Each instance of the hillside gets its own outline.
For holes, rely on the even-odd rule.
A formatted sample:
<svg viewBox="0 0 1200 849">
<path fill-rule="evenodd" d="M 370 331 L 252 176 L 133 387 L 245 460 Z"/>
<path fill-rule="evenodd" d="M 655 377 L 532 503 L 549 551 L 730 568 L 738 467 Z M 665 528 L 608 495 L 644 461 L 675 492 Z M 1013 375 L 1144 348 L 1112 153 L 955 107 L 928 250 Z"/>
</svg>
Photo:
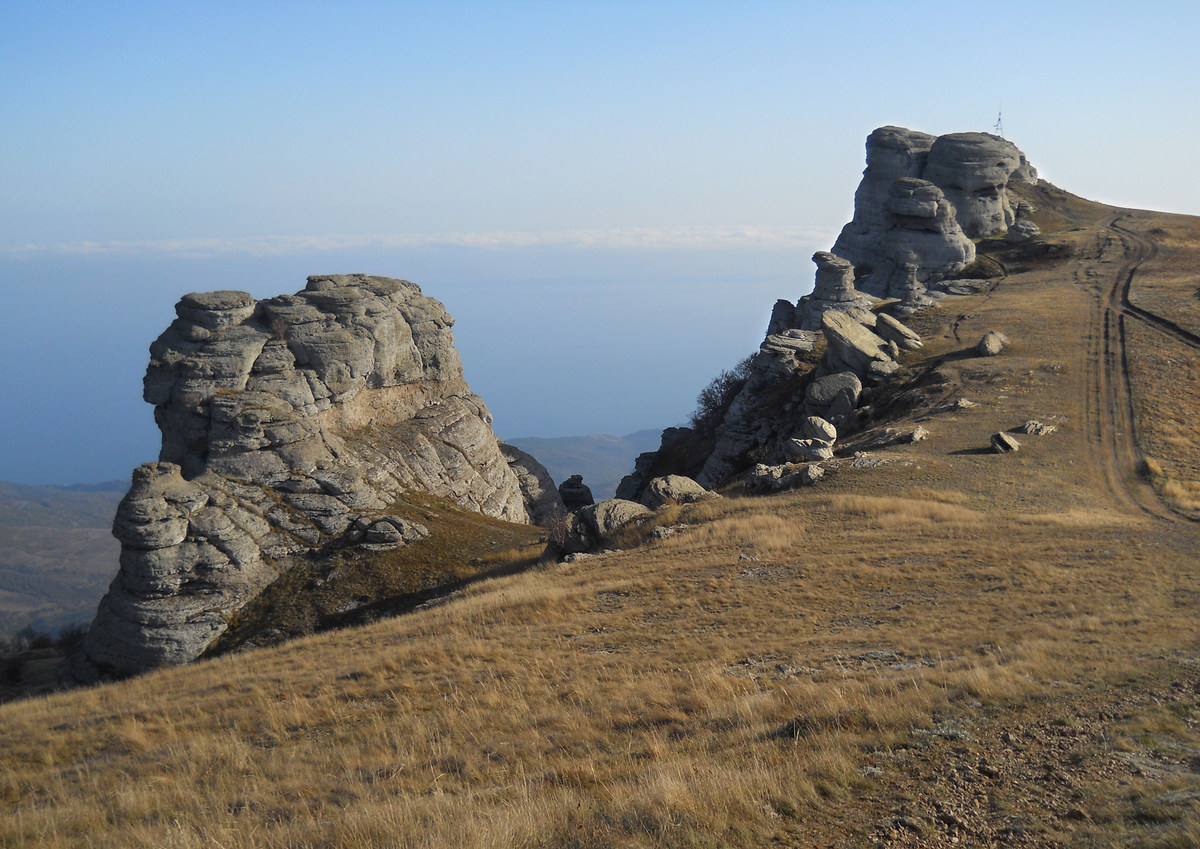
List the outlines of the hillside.
<svg viewBox="0 0 1200 849">
<path fill-rule="evenodd" d="M 26 627 L 52 631 L 89 622 L 99 600 L 112 578 L 119 547 L 111 532 L 113 516 L 123 493 L 109 485 L 107 489 L 46 487 L 0 482 L 0 636 L 10 635 Z"/>
<path fill-rule="evenodd" d="M 913 420 L 896 404 L 889 425 L 924 425 L 928 439 L 870 452 L 870 462 L 841 464 L 816 487 L 752 498 L 731 484 L 724 499 L 661 510 L 617 551 L 472 584 L 446 603 L 368 625 L 0 708 L 3 845 L 593 847 L 837 846 L 1176 847 L 1200 845 L 1200 557 L 1200 444 L 1191 418 L 1200 406 L 1200 219 L 1094 205 L 1043 184 L 1024 190 L 1043 234 L 1035 247 L 984 240 L 977 249 L 999 273 L 977 294 L 953 298 L 910 318 L 926 346 L 904 355 L 897 389 L 937 389 L 939 403 Z M 1058 427 L 1044 436 L 1018 434 L 1018 453 L 991 453 L 988 438 L 1035 419 Z M 972 349 L 988 330 L 1001 330 L 1011 342 L 999 357 L 980 357 Z"/>
</svg>

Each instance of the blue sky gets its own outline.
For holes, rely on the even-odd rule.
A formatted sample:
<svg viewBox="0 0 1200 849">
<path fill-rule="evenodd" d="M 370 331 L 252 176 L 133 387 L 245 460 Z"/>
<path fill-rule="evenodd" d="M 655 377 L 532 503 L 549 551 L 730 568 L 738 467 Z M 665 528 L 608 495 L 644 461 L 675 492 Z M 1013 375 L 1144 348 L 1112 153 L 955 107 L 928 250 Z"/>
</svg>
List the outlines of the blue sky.
<svg viewBox="0 0 1200 849">
<path fill-rule="evenodd" d="M 468 379 L 492 408 L 501 436 L 619 433 L 681 422 L 707 379 L 756 347 L 775 298 L 796 299 L 812 285 L 811 252 L 827 247 L 850 214 L 867 132 L 889 122 L 935 132 L 990 129 L 1002 108 L 1005 130 L 1048 179 L 1077 194 L 1117 204 L 1199 213 L 1200 180 L 1193 165 L 1200 83 L 1193 56 L 1200 15 L 1192 3 L 592 2 L 562 3 L 10 3 L 0 4 L 0 356 L 0 479 L 45 483 L 122 477 L 158 450 L 151 410 L 139 397 L 148 344 L 173 318 L 172 304 L 187 290 L 240 287 L 260 297 L 300 289 L 308 273 L 364 271 L 414 280 L 450 307 Z"/>
</svg>

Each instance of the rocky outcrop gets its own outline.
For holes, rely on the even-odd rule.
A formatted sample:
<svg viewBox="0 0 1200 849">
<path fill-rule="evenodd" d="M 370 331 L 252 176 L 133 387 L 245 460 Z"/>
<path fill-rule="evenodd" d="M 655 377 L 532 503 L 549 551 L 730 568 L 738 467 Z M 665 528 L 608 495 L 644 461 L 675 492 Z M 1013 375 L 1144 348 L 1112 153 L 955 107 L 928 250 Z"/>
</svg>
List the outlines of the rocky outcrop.
<svg viewBox="0 0 1200 849">
<path fill-rule="evenodd" d="M 871 310 L 878 302 L 877 298 L 857 290 L 854 283 L 854 268 L 850 262 L 829 252 L 821 251 L 813 255 L 813 262 L 818 265 L 813 292 L 801 298 L 796 307 L 797 313 L 791 325 L 803 330 L 814 331 L 821 329 L 823 315 L 828 311 Z"/>
<path fill-rule="evenodd" d="M 582 475 L 575 474 L 571 476 L 558 486 L 558 492 L 566 510 L 573 512 L 594 504 L 594 497 L 589 487 L 583 483 Z"/>
<path fill-rule="evenodd" d="M 855 216 L 842 230 L 831 252 L 853 263 L 858 290 L 878 296 L 917 302 L 922 295 L 918 288 L 931 282 L 952 278 L 976 258 L 972 239 L 1001 234 L 1016 223 L 1018 211 L 1007 189 L 1011 182 L 1035 183 L 1038 175 L 1018 148 L 1004 138 L 984 133 L 956 133 L 938 137 L 898 127 L 885 127 L 875 130 L 867 139 L 867 166 L 855 196 Z"/>
<path fill-rule="evenodd" d="M 566 516 L 563 538 L 555 553 L 558 557 L 592 552 L 604 547 L 615 533 L 628 525 L 641 522 L 653 516 L 652 511 L 641 503 L 618 498 L 614 498 L 588 505 Z"/>
<path fill-rule="evenodd" d="M 1003 138 L 983 133 L 958 133 L 940 137 L 899 127 L 881 127 L 869 135 L 866 148 L 867 166 L 855 194 L 854 218 L 843 229 L 831 251 L 813 254 L 817 269 L 813 292 L 796 302 L 776 301 L 762 346 L 751 361 L 744 383 L 717 426 L 665 433 L 660 451 L 639 457 L 634 473 L 621 482 L 622 497 L 639 498 L 653 474 L 689 474 L 703 487 L 716 488 L 747 472 L 747 487 L 770 491 L 820 479 L 821 462 L 853 450 L 854 443 L 835 439 L 887 423 L 870 396 L 879 394 L 891 405 L 900 402 L 881 387 L 900 373 L 905 354 L 923 347 L 920 336 L 900 320 L 950 295 L 972 295 L 994 284 L 958 276 L 977 258 L 973 239 L 1013 232 L 1016 240 L 1034 238 L 1038 229 L 1022 217 L 1033 209 L 1009 196 L 1011 184 L 1036 182 L 1038 176 L 1019 149 Z M 882 428 L 873 437 L 880 446 L 918 441 L 927 435 L 923 429 Z M 853 461 L 854 469 L 877 465 L 876 459 L 861 456 Z"/>
<path fill-rule="evenodd" d="M 229 619 L 302 555 L 334 542 L 393 548 L 421 538 L 426 529 L 388 513 L 390 505 L 405 492 L 418 491 L 444 497 L 469 510 L 515 522 L 527 522 L 547 509 L 544 472 L 529 455 L 503 452 L 492 431 L 489 410 L 464 381 L 451 330 L 453 321 L 441 305 L 410 282 L 366 275 L 311 276 L 303 292 L 257 301 L 244 292 L 224 291 L 185 295 L 176 307 L 177 320 L 153 343 L 143 391 L 163 435 L 159 462 L 139 466 L 113 525 L 122 546 L 120 571 L 100 605 L 77 666 L 82 676 L 107 670 L 126 674 L 194 659 L 226 629 Z"/>
<path fill-rule="evenodd" d="M 522 494 L 534 524 L 543 525 L 566 512 L 564 502 L 547 470 L 531 455 L 507 443 L 499 443 L 502 454 L 516 475 Z"/>
</svg>

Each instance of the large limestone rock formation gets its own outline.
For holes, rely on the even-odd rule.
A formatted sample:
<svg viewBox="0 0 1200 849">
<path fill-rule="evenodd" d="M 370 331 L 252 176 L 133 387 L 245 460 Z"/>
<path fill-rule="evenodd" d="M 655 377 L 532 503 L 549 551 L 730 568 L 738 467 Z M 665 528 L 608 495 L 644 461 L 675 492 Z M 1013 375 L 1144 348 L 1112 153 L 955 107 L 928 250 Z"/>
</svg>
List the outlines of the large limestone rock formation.
<svg viewBox="0 0 1200 849">
<path fill-rule="evenodd" d="M 225 291 L 185 295 L 176 307 L 178 317 L 153 345 L 143 388 L 163 435 L 159 462 L 139 466 L 113 525 L 122 546 L 121 565 L 90 630 L 76 674 L 131 673 L 194 659 L 226 629 L 229 618 L 283 572 L 298 555 L 334 542 L 380 544 L 381 530 L 396 529 L 384 542 L 393 546 L 421 536 L 422 529 L 388 515 L 389 506 L 403 493 L 417 490 L 448 498 L 464 508 L 518 523 L 549 515 L 562 505 L 547 475 L 532 457 L 498 445 L 485 404 L 465 383 L 445 308 L 410 282 L 363 275 L 311 276 L 303 292 L 257 301 L 244 292 Z"/>
<path fill-rule="evenodd" d="M 857 289 L 882 297 L 917 299 L 922 293 L 913 285 L 951 278 L 975 259 L 974 239 L 1003 233 L 1016 222 L 1016 209 L 1006 190 L 1011 182 L 1036 182 L 1038 176 L 1021 151 L 1008 140 L 987 133 L 956 133 L 938 137 L 898 127 L 885 127 L 875 130 L 867 139 L 867 166 L 855 196 L 854 219 L 845 226 L 831 251 L 854 264 Z"/>
</svg>

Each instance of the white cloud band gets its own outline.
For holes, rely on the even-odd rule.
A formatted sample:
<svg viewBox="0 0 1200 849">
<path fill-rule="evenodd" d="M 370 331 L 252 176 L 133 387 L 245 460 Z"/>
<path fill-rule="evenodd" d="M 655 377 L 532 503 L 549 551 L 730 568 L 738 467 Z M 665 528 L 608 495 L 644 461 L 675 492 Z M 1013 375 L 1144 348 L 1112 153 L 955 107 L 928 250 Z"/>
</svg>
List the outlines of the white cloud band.
<svg viewBox="0 0 1200 849">
<path fill-rule="evenodd" d="M 319 236 L 274 236 L 67 242 L 0 246 L 0 255 L 170 255 L 184 257 L 202 257 L 232 254 L 269 256 L 370 248 L 392 248 L 455 247 L 494 250 L 546 247 L 589 249 L 676 250 L 785 249 L 832 243 L 837 231 L 826 228 L 759 225 L 734 225 L 726 226 L 682 226 L 643 228 L 584 229 L 549 231 L 504 231 L 473 233 L 327 235 Z"/>
</svg>

